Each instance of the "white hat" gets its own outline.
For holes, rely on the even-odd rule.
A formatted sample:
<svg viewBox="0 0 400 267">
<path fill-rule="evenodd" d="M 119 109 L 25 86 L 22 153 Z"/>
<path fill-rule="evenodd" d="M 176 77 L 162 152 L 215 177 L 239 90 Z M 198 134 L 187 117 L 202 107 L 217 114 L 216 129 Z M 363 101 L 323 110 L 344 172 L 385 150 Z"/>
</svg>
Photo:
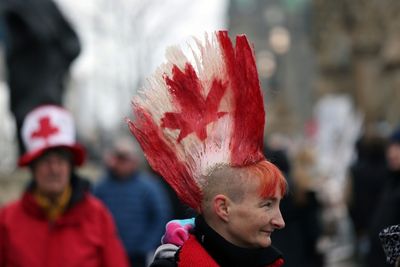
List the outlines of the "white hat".
<svg viewBox="0 0 400 267">
<path fill-rule="evenodd" d="M 85 156 L 85 150 L 80 144 L 76 143 L 75 130 L 74 122 L 72 116 L 69 111 L 59 106 L 51 105 L 44 105 L 36 108 L 29 113 L 24 120 L 21 132 L 26 151 L 25 154 L 20 157 L 18 163 L 19 166 L 26 166 L 43 154 L 47 149 L 58 147 L 64 147 L 70 150 L 74 156 L 74 165 L 80 165 L 84 162 Z"/>
</svg>

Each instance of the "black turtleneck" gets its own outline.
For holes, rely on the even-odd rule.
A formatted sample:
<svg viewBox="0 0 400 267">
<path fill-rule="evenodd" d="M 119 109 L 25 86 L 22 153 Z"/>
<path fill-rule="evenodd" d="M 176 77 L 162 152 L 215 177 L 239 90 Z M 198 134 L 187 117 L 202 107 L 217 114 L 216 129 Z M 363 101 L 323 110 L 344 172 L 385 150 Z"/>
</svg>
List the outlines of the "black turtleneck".
<svg viewBox="0 0 400 267">
<path fill-rule="evenodd" d="M 210 255 L 221 267 L 262 267 L 267 266 L 275 262 L 278 258 L 282 258 L 282 254 L 278 250 L 273 247 L 251 249 L 238 247 L 227 241 L 210 227 L 205 221 L 202 216 L 198 216 L 195 221 L 195 228 L 193 233 L 204 248 Z"/>
</svg>

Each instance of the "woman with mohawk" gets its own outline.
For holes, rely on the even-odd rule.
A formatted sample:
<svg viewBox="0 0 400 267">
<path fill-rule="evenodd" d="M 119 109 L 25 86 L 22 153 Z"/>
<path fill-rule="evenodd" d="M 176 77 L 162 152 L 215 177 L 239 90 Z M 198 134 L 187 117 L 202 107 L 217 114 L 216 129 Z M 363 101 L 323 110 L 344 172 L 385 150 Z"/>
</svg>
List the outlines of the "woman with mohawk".
<svg viewBox="0 0 400 267">
<path fill-rule="evenodd" d="M 177 193 L 181 200 L 201 214 L 195 220 L 195 225 L 185 241 L 172 258 L 156 260 L 152 266 L 238 266 L 277 267 L 283 265 L 283 259 L 279 251 L 271 246 L 271 235 L 273 231 L 284 227 L 284 222 L 279 207 L 280 201 L 286 192 L 287 182 L 277 167 L 265 159 L 262 153 L 265 115 L 254 55 L 247 38 L 243 35 L 237 37 L 234 47 L 226 31 L 220 31 L 205 37 L 205 44 L 196 39 L 198 51 L 193 47 L 194 67 L 180 49 L 171 49 L 167 55 L 168 62 L 161 66 L 133 102 L 134 121 L 128 121 L 131 131 L 139 142 L 151 167 L 161 175 Z"/>
</svg>

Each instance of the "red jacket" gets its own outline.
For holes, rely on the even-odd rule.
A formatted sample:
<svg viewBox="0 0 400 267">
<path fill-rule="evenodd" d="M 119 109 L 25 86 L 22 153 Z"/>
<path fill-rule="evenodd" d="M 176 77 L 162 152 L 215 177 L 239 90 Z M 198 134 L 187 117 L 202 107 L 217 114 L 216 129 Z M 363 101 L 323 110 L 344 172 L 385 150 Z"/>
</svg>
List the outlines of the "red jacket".
<svg viewBox="0 0 400 267">
<path fill-rule="evenodd" d="M 206 267 L 204 266 L 211 267 L 217 267 L 219 266 L 203 247 L 197 240 L 195 236 L 190 235 L 189 239 L 184 243 L 180 250 L 177 265 L 179 267 Z M 264 267 L 278 267 L 283 266 L 284 262 L 282 258 L 279 258 L 271 264 Z"/>
<path fill-rule="evenodd" d="M 127 258 L 117 234 L 111 215 L 99 200 L 98 200 L 86 192 L 82 200 L 69 209 L 58 219 L 52 223 L 47 220 L 43 212 L 36 203 L 31 193 L 26 192 L 21 199 L 3 208 L 0 213 L 0 267 L 128 267 Z"/>
</svg>

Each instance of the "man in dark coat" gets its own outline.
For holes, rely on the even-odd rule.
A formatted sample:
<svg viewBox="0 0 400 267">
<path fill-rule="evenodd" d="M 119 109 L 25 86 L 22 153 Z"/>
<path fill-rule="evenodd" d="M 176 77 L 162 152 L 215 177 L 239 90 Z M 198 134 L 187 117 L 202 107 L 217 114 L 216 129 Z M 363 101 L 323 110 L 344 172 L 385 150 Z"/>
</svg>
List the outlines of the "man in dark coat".
<svg viewBox="0 0 400 267">
<path fill-rule="evenodd" d="M 373 213 L 371 210 L 375 210 L 378 203 L 376 202 L 380 195 L 384 185 L 382 178 L 387 174 L 387 164 L 385 159 L 386 139 L 377 135 L 372 135 L 366 134 L 359 139 L 356 144 L 357 159 L 350 168 L 351 190 L 349 209 L 350 215 L 354 226 L 356 237 L 356 255 L 360 263 L 364 262 L 368 246 L 368 229 Z"/>
</svg>

